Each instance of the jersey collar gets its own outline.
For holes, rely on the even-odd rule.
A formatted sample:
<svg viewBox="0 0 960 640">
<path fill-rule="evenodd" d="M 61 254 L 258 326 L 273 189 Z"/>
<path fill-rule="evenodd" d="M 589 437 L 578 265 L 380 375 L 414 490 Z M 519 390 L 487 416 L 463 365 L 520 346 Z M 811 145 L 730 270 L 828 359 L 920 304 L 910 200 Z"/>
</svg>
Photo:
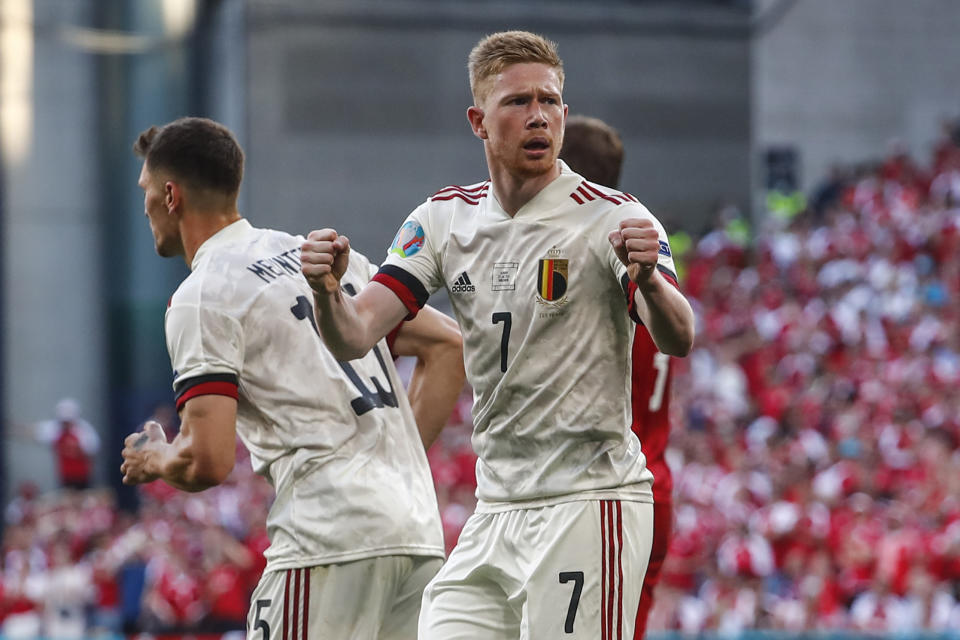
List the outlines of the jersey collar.
<svg viewBox="0 0 960 640">
<path fill-rule="evenodd" d="M 564 204 L 569 204 L 569 194 L 573 192 L 583 179 L 580 175 L 573 172 L 565 162 L 558 159 L 561 171 L 559 176 L 546 186 L 516 212 L 512 218 L 535 219 L 547 213 Z M 497 199 L 492 187 L 490 193 L 492 197 L 488 198 L 488 211 L 495 216 L 510 218 Z"/>
<path fill-rule="evenodd" d="M 253 227 L 244 217 L 223 228 L 203 242 L 198 249 L 191 264 L 191 271 L 195 271 L 208 253 L 214 250 L 218 247 L 231 243 L 239 239 L 249 232 Z"/>
</svg>

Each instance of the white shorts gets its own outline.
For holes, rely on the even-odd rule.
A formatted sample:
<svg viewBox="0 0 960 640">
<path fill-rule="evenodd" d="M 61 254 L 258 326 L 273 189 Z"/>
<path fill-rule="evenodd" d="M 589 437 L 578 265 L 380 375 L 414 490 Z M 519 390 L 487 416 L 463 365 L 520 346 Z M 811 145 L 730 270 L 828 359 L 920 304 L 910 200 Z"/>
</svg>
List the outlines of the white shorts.
<svg viewBox="0 0 960 640">
<path fill-rule="evenodd" d="M 632 638 L 643 578 L 650 556 L 653 526 L 653 504 L 612 500 L 582 500 L 541 508 L 472 515 L 468 520 L 450 557 L 424 592 L 419 625 L 420 640 L 557 640 L 562 639 L 623 640 Z"/>
<path fill-rule="evenodd" d="M 252 595 L 247 621 L 247 638 L 253 640 L 301 640 L 329 638 L 348 640 L 415 640 L 422 590 L 443 563 L 440 557 L 412 556 L 384 556 L 345 563 L 264 573 Z"/>
</svg>

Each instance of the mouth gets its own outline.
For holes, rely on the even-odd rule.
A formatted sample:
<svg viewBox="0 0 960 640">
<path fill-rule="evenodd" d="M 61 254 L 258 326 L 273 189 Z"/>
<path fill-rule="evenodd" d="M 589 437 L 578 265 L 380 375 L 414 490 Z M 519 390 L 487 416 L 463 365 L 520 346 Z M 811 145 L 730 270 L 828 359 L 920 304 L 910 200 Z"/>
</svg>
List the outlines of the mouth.
<svg viewBox="0 0 960 640">
<path fill-rule="evenodd" d="M 542 137 L 536 137 L 527 141 L 522 147 L 527 154 L 535 157 L 539 157 L 545 155 L 551 146 L 549 139 Z"/>
</svg>

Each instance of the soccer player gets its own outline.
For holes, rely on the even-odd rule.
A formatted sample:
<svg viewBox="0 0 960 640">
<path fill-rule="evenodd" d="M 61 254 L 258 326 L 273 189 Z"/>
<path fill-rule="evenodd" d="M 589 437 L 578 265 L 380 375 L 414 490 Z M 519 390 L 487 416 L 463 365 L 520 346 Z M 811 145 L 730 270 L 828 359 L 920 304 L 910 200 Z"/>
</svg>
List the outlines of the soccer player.
<svg viewBox="0 0 960 640">
<path fill-rule="evenodd" d="M 174 390 L 181 421 L 180 433 L 169 443 L 157 422 L 126 438 L 121 470 L 128 485 L 160 479 L 185 491 L 199 491 L 223 482 L 234 465 L 236 433 L 249 450 L 254 470 L 267 478 L 277 492 L 267 522 L 270 545 L 265 553 L 267 565 L 252 597 L 247 624 L 248 638 L 371 638 L 397 640 L 415 638 L 422 590 L 442 563 L 444 548 L 436 498 L 414 413 L 429 440 L 443 426 L 462 387 L 464 378 L 460 335 L 453 320 L 433 310 L 399 327 L 393 347 L 396 353 L 417 356 L 415 396 L 407 400 L 385 340 L 378 340 L 362 358 L 338 360 L 324 347 L 314 323 L 312 292 L 299 270 L 303 237 L 254 227 L 238 213 L 237 200 L 242 175 L 243 153 L 230 130 L 208 119 L 186 118 L 141 133 L 133 148 L 144 160 L 139 182 L 145 193 L 145 210 L 160 256 L 183 256 L 192 271 L 172 296 L 166 315 L 166 336 L 174 373 Z M 340 280 L 345 292 L 360 292 L 376 269 L 355 251 Z"/>
<path fill-rule="evenodd" d="M 473 445 L 477 453 L 478 504 L 444 566 L 425 590 L 419 628 L 421 639 L 609 639 L 631 637 L 652 535 L 652 477 L 631 424 L 633 321 L 643 321 L 661 352 L 683 356 L 693 347 L 693 312 L 677 287 L 667 236 L 659 222 L 631 195 L 589 183 L 558 160 L 568 107 L 562 101 L 563 67 L 554 44 L 535 34 L 511 30 L 481 39 L 468 57 L 473 103 L 466 111 L 473 132 L 483 143 L 490 179 L 470 186 L 444 188 L 408 215 L 374 281 L 355 298 L 345 295 L 340 283 L 349 261 L 349 240 L 331 228 L 310 232 L 302 252 L 302 269 L 315 292 L 317 318 L 324 340 L 341 359 L 366 353 L 397 321 L 417 313 L 431 292 L 446 287 L 463 334 L 467 377 L 475 394 Z"/>
<path fill-rule="evenodd" d="M 654 502 L 653 539 L 650 559 L 643 582 L 634 631 L 634 640 L 639 640 L 644 637 L 654 592 L 668 548 L 673 516 L 672 503 L 672 477 L 664 456 L 669 434 L 671 379 L 670 356 L 659 352 L 648 331 L 642 324 L 637 324 L 633 340 L 632 397 L 633 421 L 632 428 L 642 444 L 647 466 L 654 475 L 653 494 Z M 560 157 L 573 170 L 591 182 L 616 189 L 619 185 L 624 151 L 622 141 L 617 131 L 600 119 L 582 116 L 570 116 L 567 121 Z"/>
</svg>

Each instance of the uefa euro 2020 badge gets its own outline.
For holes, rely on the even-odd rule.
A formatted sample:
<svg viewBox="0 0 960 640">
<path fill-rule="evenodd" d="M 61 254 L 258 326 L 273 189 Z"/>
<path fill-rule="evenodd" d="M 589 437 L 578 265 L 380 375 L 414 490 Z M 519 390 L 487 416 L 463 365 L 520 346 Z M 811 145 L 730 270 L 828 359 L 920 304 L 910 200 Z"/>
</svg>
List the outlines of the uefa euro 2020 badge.
<svg viewBox="0 0 960 640">
<path fill-rule="evenodd" d="M 415 220 L 407 220 L 401 227 L 397 233 L 393 242 L 389 250 L 389 254 L 395 254 L 403 258 L 408 258 L 416 254 L 422 247 L 424 243 L 424 231 L 421 225 Z"/>
<path fill-rule="evenodd" d="M 538 260 L 537 293 L 536 298 L 538 303 L 549 306 L 562 306 L 567 302 L 568 276 L 568 259 L 562 258 L 563 252 L 555 246 L 547 251 L 547 256 Z"/>
</svg>

